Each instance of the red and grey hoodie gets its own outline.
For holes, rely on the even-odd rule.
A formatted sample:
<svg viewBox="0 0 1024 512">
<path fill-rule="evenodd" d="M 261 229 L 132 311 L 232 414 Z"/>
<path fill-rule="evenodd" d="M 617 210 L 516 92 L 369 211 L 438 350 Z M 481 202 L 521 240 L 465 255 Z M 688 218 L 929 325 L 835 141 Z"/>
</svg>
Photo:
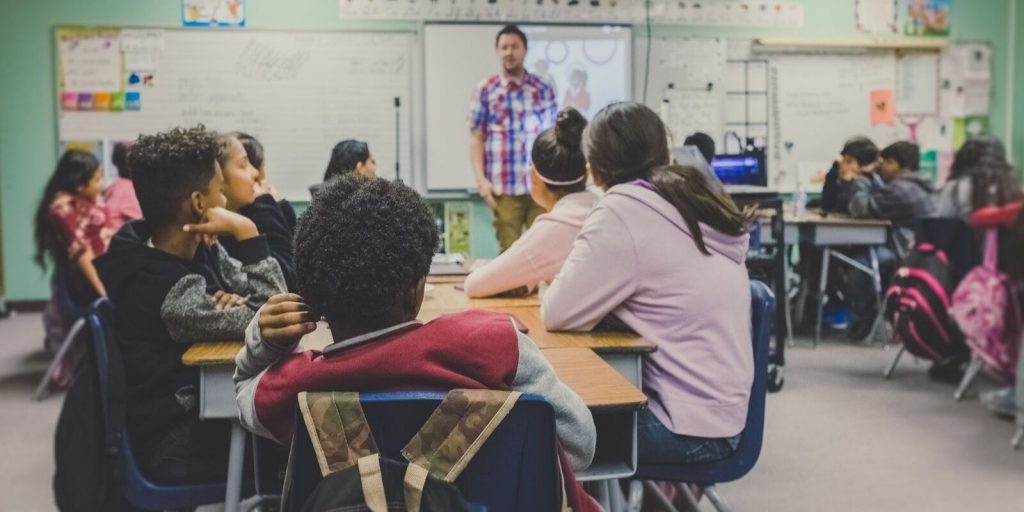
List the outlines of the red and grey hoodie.
<svg viewBox="0 0 1024 512">
<path fill-rule="evenodd" d="M 553 369 L 534 342 L 515 328 L 508 316 L 475 310 L 440 317 L 415 329 L 384 338 L 367 335 L 335 343 L 352 344 L 343 350 L 327 355 L 317 349 L 294 353 L 282 351 L 261 341 L 256 319 L 246 329 L 245 348 L 237 355 L 234 380 L 242 424 L 253 432 L 285 444 L 290 442 L 295 422 L 298 393 L 305 391 L 351 391 L 448 390 L 457 388 L 513 390 L 540 395 L 553 406 L 558 437 L 574 469 L 587 468 L 593 458 L 596 436 L 594 421 L 583 400 L 558 379 Z M 576 511 L 599 509 L 576 482 L 572 472 L 565 468 L 570 505 Z M 373 340 L 360 343 L 359 339 Z"/>
</svg>

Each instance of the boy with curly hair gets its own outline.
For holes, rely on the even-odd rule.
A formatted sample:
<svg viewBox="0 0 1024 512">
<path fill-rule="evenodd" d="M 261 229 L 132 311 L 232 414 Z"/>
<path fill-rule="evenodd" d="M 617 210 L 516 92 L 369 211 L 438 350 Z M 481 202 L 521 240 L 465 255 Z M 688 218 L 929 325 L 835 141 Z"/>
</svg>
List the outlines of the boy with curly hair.
<svg viewBox="0 0 1024 512">
<path fill-rule="evenodd" d="M 273 296 L 246 330 L 246 347 L 237 355 L 234 380 L 242 424 L 254 432 L 283 444 L 290 442 L 295 424 L 298 393 L 305 391 L 449 390 L 459 388 L 514 390 L 541 395 L 554 407 L 557 434 L 568 460 L 563 463 L 571 507 L 579 511 L 591 510 L 594 504 L 573 479 L 571 469 L 587 468 L 592 460 L 597 435 L 592 416 L 580 397 L 560 381 L 536 344 L 516 328 L 509 316 L 475 310 L 442 316 L 425 324 L 416 320 L 423 300 L 425 281 L 438 237 L 430 210 L 414 190 L 399 183 L 349 173 L 324 185 L 300 220 L 296 231 L 295 266 L 301 295 L 287 294 Z M 326 318 L 334 342 L 325 349 L 292 353 L 301 338 L 316 329 L 319 316 Z"/>
<path fill-rule="evenodd" d="M 96 260 L 96 268 L 117 310 L 115 330 L 126 372 L 126 425 L 136 456 L 148 477 L 163 483 L 224 481 L 231 428 L 227 422 L 198 421 L 199 369 L 182 365 L 181 357 L 192 342 L 242 339 L 245 327 L 269 296 L 286 290 L 279 264 L 271 257 L 265 237 L 259 235 L 253 221 L 224 209 L 223 176 L 216 160 L 219 148 L 216 134 L 199 127 L 141 136 L 128 153 L 135 189 L 144 219 L 127 223 L 115 236 L 106 255 Z M 230 235 L 239 241 L 235 260 L 215 242 L 218 235 Z"/>
</svg>

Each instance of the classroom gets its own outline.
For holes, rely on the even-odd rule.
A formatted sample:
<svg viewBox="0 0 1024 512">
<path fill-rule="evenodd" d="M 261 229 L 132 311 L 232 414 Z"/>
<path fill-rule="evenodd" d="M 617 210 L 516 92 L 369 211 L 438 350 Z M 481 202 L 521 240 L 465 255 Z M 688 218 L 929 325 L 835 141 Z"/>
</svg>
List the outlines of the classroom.
<svg viewBox="0 0 1024 512">
<path fill-rule="evenodd" d="M 0 21 L 0 353 L 0 476 L 9 483 L 0 510 L 125 511 L 763 511 L 1024 511 L 1024 99 L 1024 0 L 165 0 L 5 1 Z"/>
</svg>

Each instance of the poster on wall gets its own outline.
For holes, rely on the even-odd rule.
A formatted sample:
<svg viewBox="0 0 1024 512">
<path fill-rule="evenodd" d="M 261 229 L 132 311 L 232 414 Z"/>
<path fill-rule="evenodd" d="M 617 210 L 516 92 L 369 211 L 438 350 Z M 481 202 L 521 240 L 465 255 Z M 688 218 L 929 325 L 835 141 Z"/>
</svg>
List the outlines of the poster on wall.
<svg viewBox="0 0 1024 512">
<path fill-rule="evenodd" d="M 895 35 L 898 31 L 898 0 L 855 0 L 855 22 L 858 30 L 865 33 Z"/>
<path fill-rule="evenodd" d="M 948 37 L 950 33 L 951 7 L 952 0 L 908 0 L 907 11 L 904 26 L 906 36 L 927 36 Z"/>
<path fill-rule="evenodd" d="M 245 0 L 182 0 L 182 24 L 186 27 L 245 27 Z"/>
</svg>

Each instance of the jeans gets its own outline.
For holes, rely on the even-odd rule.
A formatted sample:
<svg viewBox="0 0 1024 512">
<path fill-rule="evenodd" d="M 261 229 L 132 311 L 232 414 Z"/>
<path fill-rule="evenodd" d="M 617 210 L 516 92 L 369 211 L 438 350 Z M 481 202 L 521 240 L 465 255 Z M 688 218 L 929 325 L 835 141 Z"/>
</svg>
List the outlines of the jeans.
<svg viewBox="0 0 1024 512">
<path fill-rule="evenodd" d="M 704 438 L 675 434 L 670 430 L 648 409 L 640 412 L 638 419 L 638 459 L 641 464 L 691 464 L 711 462 L 725 459 L 734 453 L 740 441 L 742 433 L 730 438 Z"/>
<path fill-rule="evenodd" d="M 873 323 L 878 312 L 873 280 L 872 276 L 853 268 L 846 268 L 848 278 L 844 293 L 856 322 L 869 324 Z M 896 260 L 894 253 L 887 247 L 881 246 L 876 248 L 881 278 L 882 296 L 895 272 Z M 867 249 L 846 250 L 846 253 L 855 260 L 870 268 L 870 256 Z"/>
</svg>

